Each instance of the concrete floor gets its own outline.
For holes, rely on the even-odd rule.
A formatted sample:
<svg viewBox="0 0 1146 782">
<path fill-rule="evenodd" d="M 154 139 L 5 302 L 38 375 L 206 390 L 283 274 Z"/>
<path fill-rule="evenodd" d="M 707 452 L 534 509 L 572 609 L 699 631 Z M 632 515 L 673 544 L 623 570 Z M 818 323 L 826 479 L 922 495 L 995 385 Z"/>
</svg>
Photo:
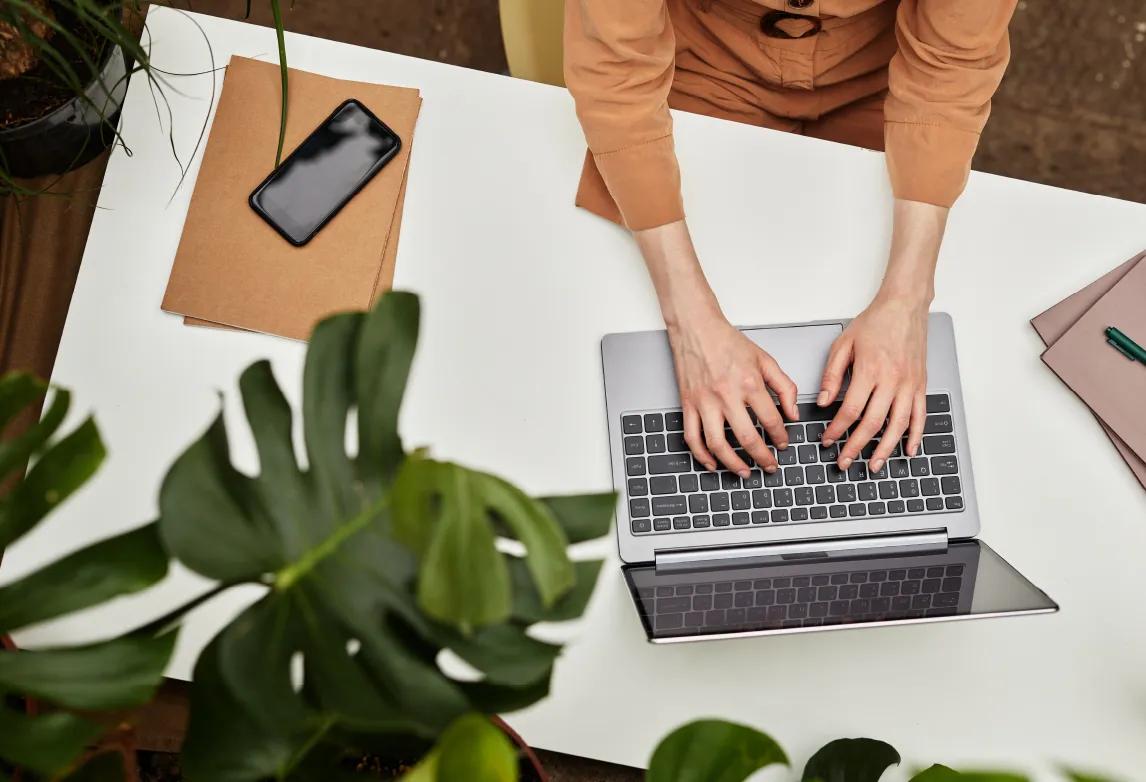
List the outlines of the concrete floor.
<svg viewBox="0 0 1146 782">
<path fill-rule="evenodd" d="M 1021 1 L 1012 26 L 1012 62 L 994 103 L 994 110 L 973 165 L 976 169 L 1068 188 L 1146 202 L 1146 4 L 1141 0 L 1109 0 L 1100 4 L 1082 0 L 1034 3 Z M 285 20 L 291 30 L 495 72 L 506 72 L 496 0 L 345 0 L 333 14 L 330 4 L 315 0 L 299 0 Z M 555 782 L 626 782 L 643 778 L 639 771 L 553 753 L 540 753 Z M 242 15 L 243 0 L 191 0 L 192 9 L 233 17 Z M 266 24 L 269 16 L 257 1 L 253 20 Z"/>
</svg>

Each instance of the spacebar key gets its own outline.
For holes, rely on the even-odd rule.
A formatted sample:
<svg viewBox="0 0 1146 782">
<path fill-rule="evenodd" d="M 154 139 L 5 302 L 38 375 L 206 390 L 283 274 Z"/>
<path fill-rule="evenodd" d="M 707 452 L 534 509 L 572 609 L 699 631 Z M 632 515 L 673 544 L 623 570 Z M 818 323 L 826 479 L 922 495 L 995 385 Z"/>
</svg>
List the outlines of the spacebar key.
<svg viewBox="0 0 1146 782">
<path fill-rule="evenodd" d="M 648 459 L 648 472 L 654 475 L 661 474 L 687 472 L 691 471 L 692 464 L 691 455 L 686 453 L 651 456 Z"/>
</svg>

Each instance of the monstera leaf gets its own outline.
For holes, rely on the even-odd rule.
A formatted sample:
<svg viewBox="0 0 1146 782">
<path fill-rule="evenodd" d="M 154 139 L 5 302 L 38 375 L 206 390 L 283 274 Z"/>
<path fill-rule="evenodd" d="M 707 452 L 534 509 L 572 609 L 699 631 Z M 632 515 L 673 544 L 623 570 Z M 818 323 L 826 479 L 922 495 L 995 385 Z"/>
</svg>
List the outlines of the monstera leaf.
<svg viewBox="0 0 1146 782">
<path fill-rule="evenodd" d="M 915 774 L 911 779 L 911 782 L 1027 782 L 1027 777 L 1016 773 L 993 771 L 958 771 L 940 764 L 935 764 Z"/>
<path fill-rule="evenodd" d="M 782 748 L 768 735 L 747 726 L 720 720 L 699 720 L 681 726 L 664 738 L 655 749 L 649 765 L 647 782 L 743 782 L 759 770 L 773 764 L 787 765 L 788 759 Z"/>
<path fill-rule="evenodd" d="M 103 728 L 94 720 L 71 711 L 95 712 L 128 707 L 147 702 L 155 691 L 172 650 L 175 635 L 138 632 L 119 639 L 77 647 L 0 652 L 0 758 L 51 779 L 68 774 Z M 155 523 L 81 549 L 0 589 L 0 635 L 17 630 L 147 588 L 165 577 L 169 560 L 160 543 Z M 69 409 L 70 394 L 56 389 L 41 420 L 22 433 L 0 442 L 0 484 L 11 486 L 0 498 L 0 548 L 6 547 L 34 529 L 51 511 L 87 482 L 102 463 L 105 453 L 96 425 L 90 418 L 62 437 L 54 438 Z M 48 390 L 45 384 L 26 374 L 15 373 L 0 377 L 0 433 L 24 410 L 39 402 Z M 33 717 L 9 706 L 13 696 L 35 697 L 56 710 Z M 30 459 L 33 464 L 22 481 L 14 482 Z M 90 769 L 77 771 L 75 778 L 91 773 Z"/>
<path fill-rule="evenodd" d="M 305 445 L 305 467 L 296 456 L 293 443 L 295 419 L 266 362 L 253 364 L 240 378 L 240 392 L 259 456 L 259 474 L 244 475 L 230 463 L 228 437 L 221 415 L 178 459 L 164 480 L 160 495 L 160 531 L 165 545 L 185 566 L 226 586 L 261 583 L 268 591 L 213 640 L 197 661 L 183 768 L 189 779 L 216 782 L 300 778 L 312 758 L 335 745 L 368 736 L 399 735 L 431 742 L 464 713 L 514 710 L 544 697 L 559 647 L 535 640 L 525 630 L 532 622 L 578 617 L 589 599 L 599 563 L 571 563 L 565 546 L 606 533 L 616 500 L 609 494 L 536 500 L 495 476 L 405 453 L 397 429 L 399 407 L 414 354 L 419 315 L 418 299 L 409 293 L 387 293 L 370 313 L 339 314 L 321 323 L 312 334 L 304 372 L 301 428 Z M 478 678 L 452 679 L 437 664 L 441 651 L 448 650 L 478 671 Z M 516 539 L 525 549 L 522 558 L 501 553 L 498 538 Z M 356 420 L 357 449 L 347 449 L 349 421 Z"/>
<path fill-rule="evenodd" d="M 815 753 L 806 763 L 801 782 L 878 782 L 887 768 L 900 762 L 900 754 L 890 745 L 885 742 L 867 738 L 834 739 Z"/>
</svg>

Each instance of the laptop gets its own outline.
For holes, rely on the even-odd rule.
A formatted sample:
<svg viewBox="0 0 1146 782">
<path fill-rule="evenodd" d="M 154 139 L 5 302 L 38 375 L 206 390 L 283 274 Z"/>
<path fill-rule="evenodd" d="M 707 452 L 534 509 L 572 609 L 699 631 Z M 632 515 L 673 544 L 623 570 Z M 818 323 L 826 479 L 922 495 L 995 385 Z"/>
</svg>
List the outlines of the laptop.
<svg viewBox="0 0 1146 782">
<path fill-rule="evenodd" d="M 609 334 L 601 340 L 612 471 L 619 498 L 617 535 L 624 576 L 649 641 L 659 643 L 1054 612 L 1058 605 L 977 537 L 981 527 L 951 317 L 934 312 L 929 319 L 927 417 L 920 453 L 908 458 L 902 441 L 879 473 L 867 468 L 874 440 L 846 472 L 836 468 L 837 447 L 822 448 L 819 437 L 840 403 L 821 408 L 814 403 L 830 347 L 847 320 L 743 328 L 743 333 L 774 357 L 799 388 L 799 420 L 786 423 L 790 446 L 776 453 L 780 468 L 765 474 L 739 449 L 753 470 L 746 480 L 729 471 L 706 472 L 693 458 L 684 442 L 683 424 L 671 353 L 664 331 Z"/>
</svg>

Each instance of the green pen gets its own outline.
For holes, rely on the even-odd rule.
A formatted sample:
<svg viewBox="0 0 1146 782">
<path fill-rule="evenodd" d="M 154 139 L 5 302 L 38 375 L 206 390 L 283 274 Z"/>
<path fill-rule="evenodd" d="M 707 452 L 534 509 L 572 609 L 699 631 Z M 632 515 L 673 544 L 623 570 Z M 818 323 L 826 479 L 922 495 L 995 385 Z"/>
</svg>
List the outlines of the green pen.
<svg viewBox="0 0 1146 782">
<path fill-rule="evenodd" d="M 1146 365 L 1146 350 L 1135 342 L 1116 327 L 1111 326 L 1105 329 L 1106 341 L 1130 360 L 1139 362 Z"/>
</svg>

